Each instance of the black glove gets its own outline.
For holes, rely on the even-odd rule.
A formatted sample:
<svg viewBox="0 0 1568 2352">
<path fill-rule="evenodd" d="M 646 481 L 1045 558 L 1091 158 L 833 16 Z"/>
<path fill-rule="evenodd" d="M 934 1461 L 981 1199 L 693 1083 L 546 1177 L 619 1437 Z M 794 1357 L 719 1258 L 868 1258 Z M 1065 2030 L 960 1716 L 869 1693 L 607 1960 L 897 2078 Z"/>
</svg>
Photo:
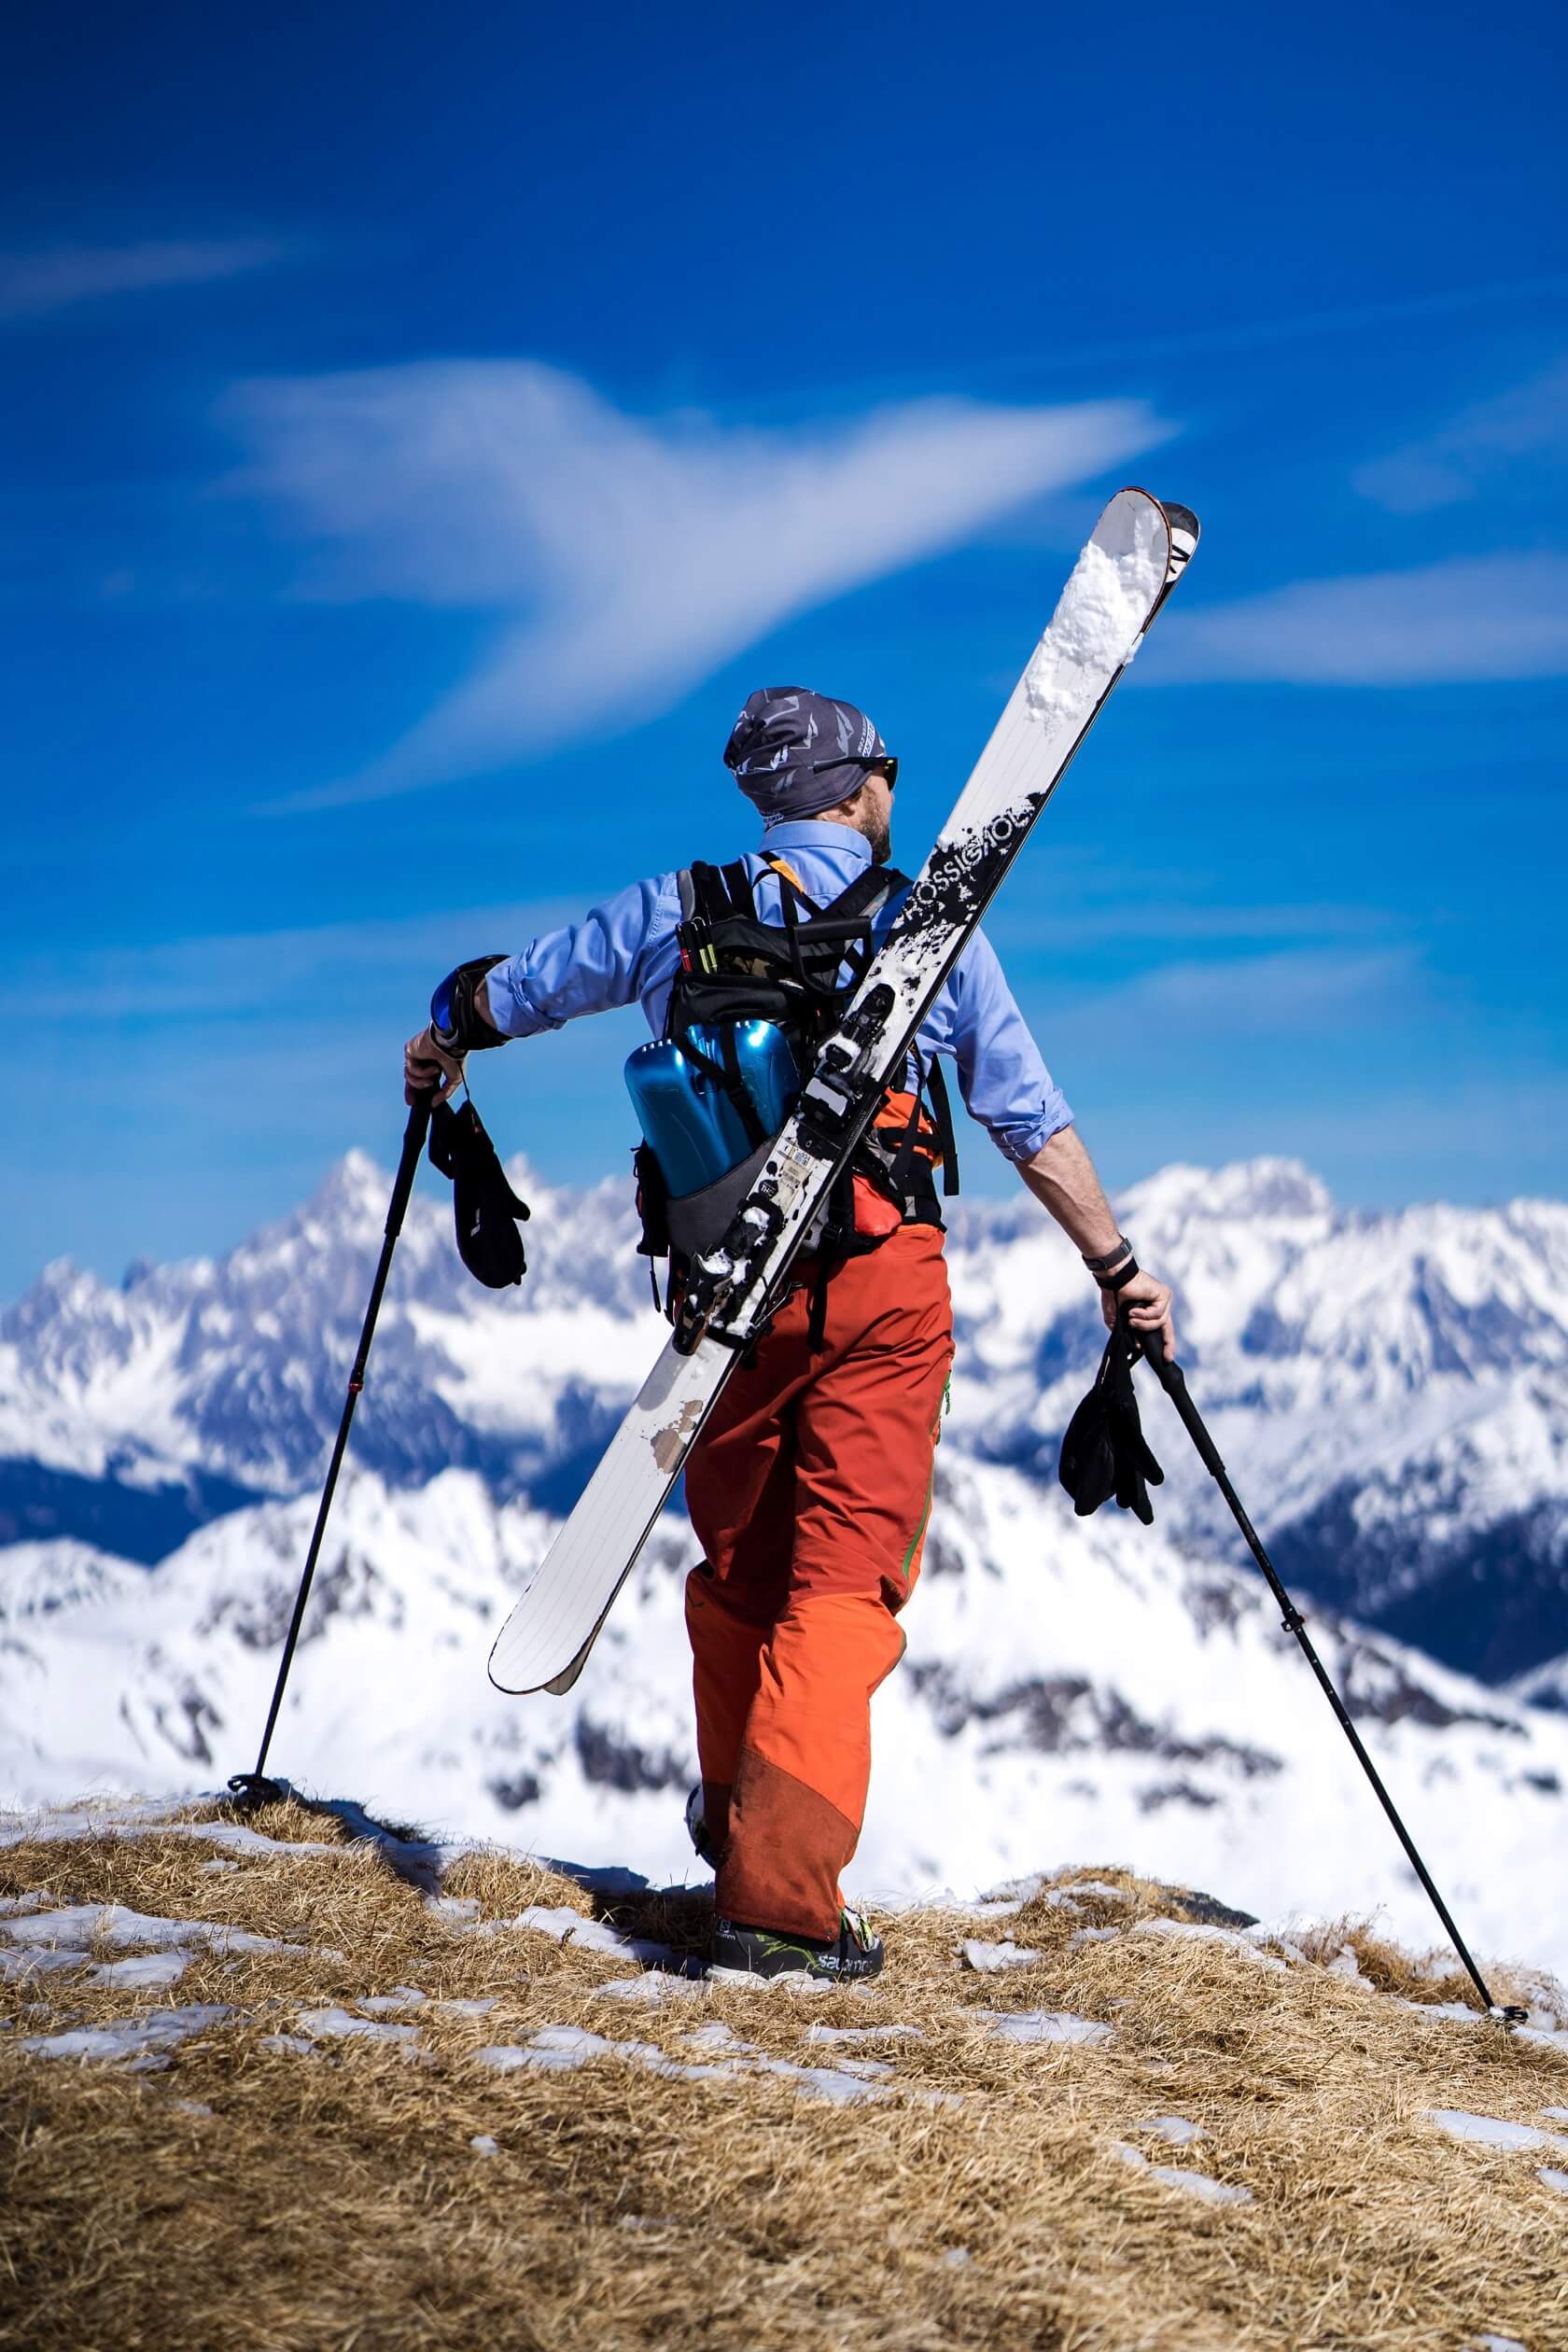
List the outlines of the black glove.
<svg viewBox="0 0 1568 2352">
<path fill-rule="evenodd" d="M 1058 1481 L 1074 1501 L 1076 1516 L 1089 1516 L 1112 1497 L 1147 1526 L 1155 1517 L 1146 1486 L 1162 1484 L 1164 1474 L 1142 1437 L 1131 1370 L 1140 1351 L 1137 1341 L 1120 1324 L 1109 1338 L 1093 1387 L 1076 1408 L 1062 1440 L 1058 1468 Z"/>
<path fill-rule="evenodd" d="M 466 1267 L 485 1286 L 497 1289 L 521 1282 L 526 1265 L 518 1220 L 527 1221 L 531 1212 L 509 1184 L 493 1145 L 470 1099 L 456 1112 L 447 1103 L 438 1104 L 431 1114 L 428 1151 L 431 1165 L 453 1181 L 456 1246 Z"/>
</svg>

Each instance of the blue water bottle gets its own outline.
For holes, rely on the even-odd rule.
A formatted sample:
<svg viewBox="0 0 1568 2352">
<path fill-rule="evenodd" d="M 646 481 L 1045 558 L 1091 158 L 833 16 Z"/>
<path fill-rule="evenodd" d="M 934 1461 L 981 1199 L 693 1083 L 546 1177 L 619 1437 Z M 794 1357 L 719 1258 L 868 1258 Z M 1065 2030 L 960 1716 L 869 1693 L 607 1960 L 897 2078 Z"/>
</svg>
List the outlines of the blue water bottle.
<svg viewBox="0 0 1568 2352">
<path fill-rule="evenodd" d="M 734 1023 L 695 1025 L 688 1033 L 702 1063 L 669 1039 L 639 1046 L 627 1059 L 624 1075 L 645 1141 L 655 1155 L 670 1196 L 678 1197 L 704 1189 L 746 1159 L 755 1148 L 755 1139 L 729 1088 L 703 1062 L 723 1069 L 727 1041 L 733 1041 L 735 1071 L 762 1136 L 773 1137 L 788 1119 L 799 1091 L 799 1073 L 787 1037 L 774 1023 L 757 1019 Z"/>
</svg>

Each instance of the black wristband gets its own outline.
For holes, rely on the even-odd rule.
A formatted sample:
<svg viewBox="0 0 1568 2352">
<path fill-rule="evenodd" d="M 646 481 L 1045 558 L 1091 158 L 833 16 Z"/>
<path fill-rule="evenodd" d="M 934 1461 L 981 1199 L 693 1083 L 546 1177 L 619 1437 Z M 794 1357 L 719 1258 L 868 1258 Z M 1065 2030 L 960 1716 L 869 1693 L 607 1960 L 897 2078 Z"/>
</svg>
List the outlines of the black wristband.
<svg viewBox="0 0 1568 2352">
<path fill-rule="evenodd" d="M 1124 1257 L 1131 1255 L 1131 1245 L 1125 1235 L 1119 1235 L 1116 1246 L 1111 1251 L 1099 1256 L 1083 1255 L 1083 1263 L 1098 1278 L 1120 1264 Z"/>
<path fill-rule="evenodd" d="M 1114 1294 L 1123 1290 L 1141 1272 L 1136 1258 L 1129 1255 L 1125 1263 L 1110 1275 L 1096 1277 L 1102 1290 Z"/>
<path fill-rule="evenodd" d="M 502 1044 L 509 1041 L 474 1008 L 474 996 L 489 971 L 507 958 L 497 955 L 473 959 L 456 968 L 438 987 L 431 1001 L 431 1034 L 443 1051 L 460 1057 L 471 1051 Z"/>
</svg>

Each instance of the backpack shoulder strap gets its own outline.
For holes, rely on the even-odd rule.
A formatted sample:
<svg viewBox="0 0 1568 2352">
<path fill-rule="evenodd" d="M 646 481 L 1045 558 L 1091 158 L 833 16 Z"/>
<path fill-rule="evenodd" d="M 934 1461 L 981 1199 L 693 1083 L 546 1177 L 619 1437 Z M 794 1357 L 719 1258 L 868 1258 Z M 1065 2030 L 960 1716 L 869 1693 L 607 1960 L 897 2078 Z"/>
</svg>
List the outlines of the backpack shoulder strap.
<svg viewBox="0 0 1568 2352">
<path fill-rule="evenodd" d="M 847 918 L 864 917 L 871 920 L 882 912 L 888 902 L 897 892 L 911 887 L 909 878 L 890 866 L 871 864 L 862 869 L 824 912 Z"/>
<path fill-rule="evenodd" d="M 722 921 L 734 915 L 754 916 L 755 904 L 749 873 L 744 860 L 737 860 L 719 868 L 699 861 L 679 875 L 682 925 L 698 918 L 710 924 Z"/>
</svg>

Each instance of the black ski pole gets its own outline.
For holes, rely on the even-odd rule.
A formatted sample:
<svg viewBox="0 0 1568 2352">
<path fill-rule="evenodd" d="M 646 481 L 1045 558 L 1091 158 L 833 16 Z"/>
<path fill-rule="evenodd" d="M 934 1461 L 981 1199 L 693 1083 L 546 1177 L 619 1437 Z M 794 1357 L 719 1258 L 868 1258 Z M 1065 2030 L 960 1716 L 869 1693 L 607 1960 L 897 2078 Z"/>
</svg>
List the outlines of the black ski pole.
<svg viewBox="0 0 1568 2352">
<path fill-rule="evenodd" d="M 367 1362 L 391 1262 L 415 1178 L 435 1097 L 427 1094 L 418 1097 L 408 1112 L 399 1166 L 384 1228 L 384 1241 L 347 1387 L 346 1395 L 255 1768 L 231 1776 L 227 1786 L 242 1804 L 257 1804 L 283 1798 L 284 1790 L 265 1775 L 265 1764 L 297 1644 L 356 1406 L 365 1381 Z"/>
<path fill-rule="evenodd" d="M 1283 1626 L 1295 1637 L 1463 1966 L 1492 2018 L 1508 2025 L 1527 2023 L 1527 2009 L 1496 2003 L 1393 1801 L 1307 1631 L 1305 1623 L 1269 1559 L 1237 1494 L 1214 1442 L 1190 1395 L 1181 1367 L 1168 1357 L 1158 1331 L 1134 1331 L 1123 1323 L 1130 1340 L 1143 1351 L 1184 1425 L 1203 1463 L 1220 1489 L 1254 1559 L 1281 1610 Z"/>
</svg>

